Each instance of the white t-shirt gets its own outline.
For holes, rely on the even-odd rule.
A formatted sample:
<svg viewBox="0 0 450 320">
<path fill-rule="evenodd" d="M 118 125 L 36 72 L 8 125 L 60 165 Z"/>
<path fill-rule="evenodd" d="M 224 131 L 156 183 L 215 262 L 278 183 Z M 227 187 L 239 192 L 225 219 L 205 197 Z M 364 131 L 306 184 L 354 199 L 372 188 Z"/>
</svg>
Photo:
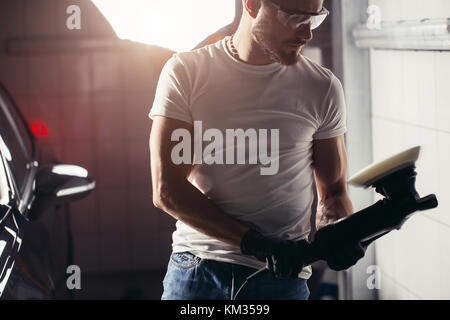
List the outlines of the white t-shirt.
<svg viewBox="0 0 450 320">
<path fill-rule="evenodd" d="M 331 72 L 303 56 L 296 65 L 286 66 L 276 63 L 259 66 L 246 64 L 232 57 L 226 48 L 225 39 L 194 51 L 175 53 L 162 69 L 150 117 L 160 115 L 188 122 L 201 121 L 203 131 L 212 128 L 220 130 L 225 138 L 225 129 L 268 129 L 279 129 L 279 143 L 278 172 L 273 175 L 261 175 L 261 163 L 249 164 L 249 160 L 243 164 L 195 164 L 189 180 L 217 206 L 232 217 L 253 227 L 268 236 L 291 240 L 306 239 L 310 232 L 310 219 L 315 195 L 313 178 L 313 140 L 335 137 L 346 133 L 346 110 L 343 90 L 340 82 Z M 201 258 L 240 264 L 260 269 L 265 264 L 255 258 L 242 255 L 240 250 L 201 233 L 177 220 L 172 246 L 174 252 L 190 251 Z M 312 274 L 309 266 L 303 269 L 299 277 L 306 279 Z"/>
</svg>

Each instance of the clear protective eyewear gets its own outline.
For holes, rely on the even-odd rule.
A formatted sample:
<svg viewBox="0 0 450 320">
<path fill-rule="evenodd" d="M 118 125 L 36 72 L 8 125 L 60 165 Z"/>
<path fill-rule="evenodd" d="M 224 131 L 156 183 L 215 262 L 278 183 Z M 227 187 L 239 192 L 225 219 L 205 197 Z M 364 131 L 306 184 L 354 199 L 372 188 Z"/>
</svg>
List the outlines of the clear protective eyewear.
<svg viewBox="0 0 450 320">
<path fill-rule="evenodd" d="M 285 26 L 289 27 L 294 30 L 299 28 L 302 25 L 310 25 L 311 30 L 315 29 L 320 26 L 329 14 L 329 12 L 324 6 L 321 11 L 316 13 L 312 12 L 301 11 L 297 10 L 295 11 L 283 8 L 271 0 L 267 0 L 272 6 L 278 10 L 277 15 L 278 20 Z"/>
</svg>

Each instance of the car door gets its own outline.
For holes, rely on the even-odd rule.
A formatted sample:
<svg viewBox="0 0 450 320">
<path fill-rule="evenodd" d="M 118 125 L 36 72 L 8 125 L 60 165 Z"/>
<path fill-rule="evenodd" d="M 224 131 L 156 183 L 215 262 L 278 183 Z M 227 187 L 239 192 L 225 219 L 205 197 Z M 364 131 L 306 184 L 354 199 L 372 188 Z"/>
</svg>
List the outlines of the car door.
<svg viewBox="0 0 450 320">
<path fill-rule="evenodd" d="M 22 243 L 24 224 L 25 223 L 19 210 L 18 211 L 17 203 L 14 198 L 14 193 L 11 187 L 11 176 L 5 166 L 6 157 L 9 157 L 9 152 L 5 147 L 5 143 L 0 135 L 0 297 L 4 290 L 15 262 L 15 259 L 20 249 Z"/>
<path fill-rule="evenodd" d="M 25 215 L 32 202 L 33 196 L 32 184 L 35 167 L 31 158 L 33 147 L 32 141 L 26 141 L 23 137 L 24 133 L 27 134 L 27 129 L 22 122 L 18 123 L 16 119 L 20 115 L 15 108 L 6 92 L 0 87 L 0 297 L 3 292 L 8 280 L 17 255 L 21 246 L 26 222 Z"/>
</svg>

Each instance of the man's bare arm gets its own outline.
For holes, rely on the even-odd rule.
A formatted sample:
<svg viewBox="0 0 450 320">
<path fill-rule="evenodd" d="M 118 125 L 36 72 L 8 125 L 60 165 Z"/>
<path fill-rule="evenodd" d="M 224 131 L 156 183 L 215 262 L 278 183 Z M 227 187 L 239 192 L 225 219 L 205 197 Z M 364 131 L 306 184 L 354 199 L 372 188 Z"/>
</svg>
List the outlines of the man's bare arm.
<svg viewBox="0 0 450 320">
<path fill-rule="evenodd" d="M 153 202 L 155 206 L 161 209 L 176 219 L 181 221 L 201 232 L 235 247 L 239 247 L 242 237 L 250 229 L 238 221 L 233 219 L 218 209 L 207 197 L 188 181 L 188 178 L 192 168 L 192 164 L 185 164 L 175 165 L 171 158 L 171 150 L 179 141 L 171 141 L 172 132 L 176 129 L 181 128 L 188 130 L 191 135 L 191 148 L 193 151 L 193 126 L 186 122 L 160 116 L 156 116 L 153 121 L 150 137 L 151 170 L 153 193 Z"/>
<path fill-rule="evenodd" d="M 342 135 L 331 139 L 315 140 L 313 147 L 314 169 L 315 176 L 319 197 L 319 201 L 316 220 L 318 229 L 330 222 L 349 215 L 353 213 L 353 206 L 347 192 L 346 175 L 347 177 L 347 158 L 344 140 L 344 135 Z"/>
</svg>

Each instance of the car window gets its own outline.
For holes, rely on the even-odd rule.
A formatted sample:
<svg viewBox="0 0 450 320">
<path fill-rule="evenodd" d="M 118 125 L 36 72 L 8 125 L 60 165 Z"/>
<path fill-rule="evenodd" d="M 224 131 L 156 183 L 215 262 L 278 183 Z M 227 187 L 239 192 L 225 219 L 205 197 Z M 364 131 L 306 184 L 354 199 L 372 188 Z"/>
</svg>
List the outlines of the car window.
<svg viewBox="0 0 450 320">
<path fill-rule="evenodd" d="M 22 144 L 18 135 L 18 130 L 12 125 L 10 120 L 5 112 L 6 106 L 4 98 L 0 95 L 0 104 L 2 104 L 0 111 L 0 133 L 1 137 L 0 141 L 2 144 L 2 152 L 12 172 L 15 181 L 19 190 L 22 191 L 25 184 L 28 168 L 27 164 L 31 161 Z"/>
<path fill-rule="evenodd" d="M 4 166 L 2 158 L 2 151 L 0 148 L 0 205 L 7 205 L 9 202 L 9 190 L 7 174 L 5 169 Z"/>
<path fill-rule="evenodd" d="M 26 149 L 26 153 L 31 156 L 33 153 L 33 143 L 31 139 L 31 135 L 29 130 L 26 125 L 22 116 L 13 105 L 13 103 L 8 95 L 2 94 L 1 98 L 8 106 L 8 110 L 19 132 L 20 137 L 23 142 Z"/>
</svg>

